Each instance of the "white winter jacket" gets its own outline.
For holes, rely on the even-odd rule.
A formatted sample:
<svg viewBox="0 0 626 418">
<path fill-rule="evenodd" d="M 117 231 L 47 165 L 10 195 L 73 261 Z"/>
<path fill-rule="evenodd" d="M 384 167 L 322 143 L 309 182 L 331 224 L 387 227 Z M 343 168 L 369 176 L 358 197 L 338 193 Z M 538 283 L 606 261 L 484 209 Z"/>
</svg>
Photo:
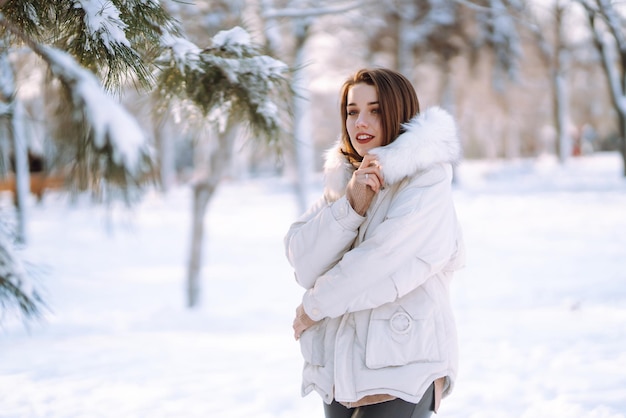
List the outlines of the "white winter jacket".
<svg viewBox="0 0 626 418">
<path fill-rule="evenodd" d="M 435 107 L 422 112 L 404 126 L 404 132 L 391 144 L 371 150 L 381 164 L 385 185 L 375 197 L 364 218 L 354 211 L 345 196 L 345 189 L 354 169 L 339 151 L 339 144 L 328 152 L 325 167 L 325 195 L 290 228 L 285 238 L 287 258 L 295 270 L 296 279 L 306 290 L 302 300 L 305 311 L 317 323 L 302 334 L 300 341 L 305 364 L 303 373 L 302 396 L 316 390 L 328 404 L 334 399 L 340 402 L 355 402 L 367 395 L 389 394 L 416 404 L 434 379 L 445 377 L 443 396 L 447 396 L 453 388 L 457 372 L 457 340 L 448 287 L 453 274 L 464 262 L 463 242 L 452 199 L 452 165 L 459 160 L 461 152 L 454 121 L 444 110 Z"/>
</svg>

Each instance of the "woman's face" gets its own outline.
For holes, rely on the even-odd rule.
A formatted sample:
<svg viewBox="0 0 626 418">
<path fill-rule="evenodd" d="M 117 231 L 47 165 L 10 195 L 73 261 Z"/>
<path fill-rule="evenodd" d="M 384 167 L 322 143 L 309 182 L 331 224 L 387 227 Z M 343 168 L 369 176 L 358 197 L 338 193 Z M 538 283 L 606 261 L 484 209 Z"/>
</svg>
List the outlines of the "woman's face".
<svg viewBox="0 0 626 418">
<path fill-rule="evenodd" d="M 367 154 L 370 149 L 383 145 L 383 139 L 380 110 L 377 94 L 374 86 L 363 83 L 360 83 L 353 86 L 348 90 L 347 99 L 347 115 L 345 123 L 348 134 L 352 145 L 359 155 L 363 157 Z"/>
</svg>

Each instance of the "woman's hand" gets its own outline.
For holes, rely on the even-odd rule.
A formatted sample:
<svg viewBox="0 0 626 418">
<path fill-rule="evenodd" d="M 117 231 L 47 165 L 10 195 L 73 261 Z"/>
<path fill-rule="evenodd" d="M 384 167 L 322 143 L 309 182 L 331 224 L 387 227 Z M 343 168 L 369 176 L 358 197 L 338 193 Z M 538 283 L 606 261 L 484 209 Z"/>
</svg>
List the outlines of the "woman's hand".
<svg viewBox="0 0 626 418">
<path fill-rule="evenodd" d="M 383 182 L 383 178 L 381 168 L 373 155 L 366 154 L 359 167 L 353 174 L 351 179 L 346 188 L 346 196 L 353 209 L 362 216 L 364 216 L 372 201 L 376 193 L 382 188 Z"/>
<path fill-rule="evenodd" d="M 297 341 L 303 332 L 307 329 L 318 322 L 312 320 L 305 312 L 302 303 L 296 308 L 296 317 L 293 322 L 294 336 Z"/>
</svg>

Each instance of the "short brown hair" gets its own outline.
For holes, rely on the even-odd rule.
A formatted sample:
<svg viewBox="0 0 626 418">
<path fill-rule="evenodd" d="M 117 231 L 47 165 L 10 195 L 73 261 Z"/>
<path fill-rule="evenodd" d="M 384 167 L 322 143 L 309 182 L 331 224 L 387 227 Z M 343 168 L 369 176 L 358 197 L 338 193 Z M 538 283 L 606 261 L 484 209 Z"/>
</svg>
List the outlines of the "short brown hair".
<svg viewBox="0 0 626 418">
<path fill-rule="evenodd" d="M 342 118 L 341 151 L 353 165 L 363 160 L 352 145 L 346 128 L 347 110 L 347 98 L 350 88 L 357 84 L 362 83 L 374 86 L 378 97 L 384 146 L 395 140 L 402 131 L 402 125 L 419 113 L 419 101 L 414 88 L 408 79 L 398 72 L 383 68 L 376 69 L 362 69 L 346 80 L 341 89 L 340 112 Z"/>
</svg>

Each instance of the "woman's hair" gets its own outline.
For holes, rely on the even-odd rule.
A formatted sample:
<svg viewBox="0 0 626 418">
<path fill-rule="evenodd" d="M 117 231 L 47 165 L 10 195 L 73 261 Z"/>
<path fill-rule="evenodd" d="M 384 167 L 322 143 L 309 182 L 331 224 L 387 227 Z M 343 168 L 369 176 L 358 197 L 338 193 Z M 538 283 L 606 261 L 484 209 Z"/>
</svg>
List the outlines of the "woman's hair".
<svg viewBox="0 0 626 418">
<path fill-rule="evenodd" d="M 375 87 L 378 98 L 383 138 L 382 144 L 386 145 L 394 141 L 403 131 L 401 125 L 407 122 L 413 117 L 419 113 L 419 101 L 414 88 L 408 79 L 398 72 L 389 69 L 380 68 L 376 69 L 362 69 L 346 80 L 341 89 L 341 95 L 340 112 L 342 120 L 341 147 L 342 152 L 353 165 L 362 161 L 362 157 L 358 154 L 352 145 L 346 128 L 347 110 L 347 98 L 350 88 L 357 84 L 362 83 Z"/>
</svg>

